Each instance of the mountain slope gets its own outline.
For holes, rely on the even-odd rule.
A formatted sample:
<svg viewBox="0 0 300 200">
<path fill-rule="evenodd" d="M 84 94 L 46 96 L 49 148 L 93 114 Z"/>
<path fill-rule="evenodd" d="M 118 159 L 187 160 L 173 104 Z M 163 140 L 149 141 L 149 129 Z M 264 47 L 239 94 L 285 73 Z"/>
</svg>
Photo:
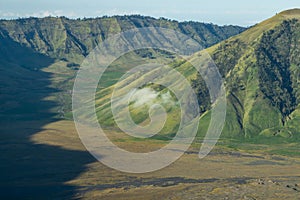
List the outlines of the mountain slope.
<svg viewBox="0 0 300 200">
<path fill-rule="evenodd" d="M 300 66 L 299 57 L 300 25 L 299 21 L 300 17 L 300 9 L 285 11 L 253 27 L 238 35 L 207 49 L 218 68 L 225 81 L 227 96 L 227 113 L 225 125 L 223 130 L 222 137 L 239 139 L 265 136 L 270 137 L 287 138 L 293 140 L 297 140 L 300 135 L 299 126 L 300 122 L 299 89 Z M 206 132 L 210 117 L 208 92 L 202 77 L 198 75 L 189 63 L 179 61 L 170 65 L 179 71 L 189 80 L 191 80 L 199 99 L 200 105 L 200 110 L 203 115 L 200 121 L 199 134 L 202 137 Z M 98 91 L 97 102 L 98 118 L 109 126 L 113 125 L 113 118 L 110 112 L 109 94 L 113 87 Z M 172 133 L 176 132 L 176 123 L 178 123 L 178 108 L 171 109 L 167 107 L 168 113 L 172 120 L 167 121 L 165 133 Z M 147 123 L 148 113 L 148 108 L 141 107 L 139 108 L 132 108 L 131 112 L 133 119 L 139 118 L 139 124 Z M 166 89 L 156 90 L 158 86 L 151 86 L 147 85 L 144 87 L 152 89 L 160 94 L 154 103 L 161 102 L 160 96 L 166 93 Z M 142 81 L 143 77 L 131 81 L 135 83 Z M 195 57 L 200 56 L 202 52 L 194 54 Z M 181 85 L 175 79 L 174 85 Z M 172 125 L 175 129 L 169 129 Z"/>
<path fill-rule="evenodd" d="M 145 17 L 137 15 L 133 15 L 131 16 L 124 16 L 106 17 L 91 19 L 82 19 L 74 20 L 63 17 L 57 18 L 52 17 L 40 18 L 32 18 L 13 20 L 0 20 L 0 31 L 16 42 L 31 48 L 36 51 L 50 56 L 54 58 L 62 58 L 74 60 L 78 62 L 100 43 L 110 35 L 120 33 L 120 32 L 135 28 L 148 27 L 160 27 L 173 29 L 188 35 L 192 37 L 204 47 L 208 47 L 239 33 L 246 29 L 238 26 L 220 26 L 209 24 L 194 22 L 180 22 L 168 20 L 163 18 L 157 19 L 150 17 Z"/>
<path fill-rule="evenodd" d="M 127 16 L 105 17 L 93 19 L 82 19 L 74 20 L 63 17 L 57 18 L 52 17 L 40 18 L 31 18 L 12 20 L 0 20 L 0 54 L 1 86 L 1 95 L 0 99 L 2 107 L 0 114 L 3 118 L 15 118 L 18 114 L 22 118 L 31 118 L 35 105 L 42 108 L 48 108 L 43 104 L 53 103 L 61 105 L 52 108 L 51 112 L 57 112 L 59 117 L 66 117 L 66 112 L 70 112 L 71 108 L 71 92 L 75 75 L 84 57 L 96 46 L 109 36 L 128 29 L 143 27 L 156 26 L 174 29 L 189 35 L 201 43 L 205 47 L 210 46 L 222 40 L 237 34 L 245 30 L 245 28 L 234 26 L 225 26 L 221 27 L 216 25 L 193 22 L 182 22 L 172 21 L 165 19 L 158 19 L 134 15 L 135 16 Z M 38 92 L 49 95 L 44 102 L 36 102 L 36 99 L 30 98 Z M 147 52 L 140 52 L 140 56 L 147 56 Z M 50 79 L 46 86 L 43 80 Z M 26 112 L 24 110 L 24 104 L 28 105 Z M 111 77 L 107 77 L 107 83 L 111 81 Z M 38 112 L 35 112 L 38 118 Z"/>
<path fill-rule="evenodd" d="M 34 18 L 0 22 L 1 44 L 11 46 L 11 50 L 1 49 L 1 68 L 6 69 L 11 66 L 26 68 L 34 77 L 40 70 L 51 74 L 51 88 L 57 90 L 54 95 L 48 98 L 59 102 L 64 107 L 59 109 L 62 116 L 66 116 L 66 111 L 70 111 L 70 92 L 76 71 L 82 59 L 98 44 L 110 35 L 136 27 L 160 26 L 174 29 L 189 35 L 206 47 L 218 42 L 222 39 L 226 40 L 207 49 L 218 68 L 225 81 L 228 101 L 226 122 L 222 137 L 239 138 L 262 136 L 279 136 L 289 138 L 297 138 L 299 134 L 300 111 L 299 104 L 300 93 L 298 81 L 300 76 L 299 63 L 299 45 L 300 31 L 299 27 L 300 9 L 295 9 L 282 12 L 267 20 L 254 26 L 238 35 L 227 39 L 226 38 L 241 32 L 243 28 L 230 26 L 226 27 L 218 27 L 213 25 L 191 22 L 180 23 L 168 20 L 137 16 L 127 16 L 107 17 L 95 19 L 71 20 L 64 18 L 50 18 L 38 19 Z M 132 52 L 145 60 L 156 58 L 163 63 L 173 62 L 169 65 L 182 73 L 191 82 L 199 96 L 200 108 L 202 115 L 199 134 L 203 135 L 209 122 L 210 109 L 207 89 L 203 80 L 196 72 L 189 63 L 179 59 L 175 59 L 165 52 L 153 50 Z M 96 107 L 99 120 L 104 122 L 105 126 L 113 126 L 114 122 L 110 111 L 109 94 L 117 80 L 125 73 L 129 66 L 141 64 L 132 54 L 128 54 L 114 62 L 109 72 L 104 74 L 105 80 L 99 83 L 100 87 L 97 93 Z M 178 127 L 178 107 L 173 107 L 167 104 L 167 109 L 170 115 L 163 132 L 172 136 Z M 167 98 L 174 100 L 173 95 L 164 88 L 150 84 L 140 88 L 152 93 L 157 93 L 155 103 Z M 137 123 L 144 124 L 149 123 L 147 107 L 131 106 L 132 117 Z M 12 101 L 5 96 L 12 96 L 19 91 L 2 90 L 4 94 L 1 100 L 6 107 L 5 114 L 10 113 L 11 109 L 18 110 L 17 103 L 12 106 L 6 103 Z M 16 44 L 21 47 L 21 53 L 12 53 Z M 13 87 L 9 80 L 4 77 L 6 88 Z M 133 80 L 138 83 L 144 77 L 139 77 Z M 33 54 L 22 54 L 29 49 Z M 22 74 L 13 80 L 23 79 Z M 8 70 L 11 77 L 14 70 Z M 32 55 L 33 59 L 25 60 Z M 194 54 L 198 56 L 201 52 Z M 29 87 L 26 91 L 30 91 Z"/>
<path fill-rule="evenodd" d="M 239 35 L 210 48 L 208 50 L 226 81 L 226 85 L 228 98 L 228 105 L 226 125 L 223 132 L 223 136 L 232 137 L 251 137 L 260 135 L 271 136 L 279 136 L 293 138 L 298 137 L 299 133 L 299 114 L 299 82 L 298 84 L 300 61 L 299 63 L 300 17 L 300 9 L 295 9 L 282 12 L 271 18 L 253 27 Z M 201 81 L 199 77 L 197 81 Z"/>
</svg>

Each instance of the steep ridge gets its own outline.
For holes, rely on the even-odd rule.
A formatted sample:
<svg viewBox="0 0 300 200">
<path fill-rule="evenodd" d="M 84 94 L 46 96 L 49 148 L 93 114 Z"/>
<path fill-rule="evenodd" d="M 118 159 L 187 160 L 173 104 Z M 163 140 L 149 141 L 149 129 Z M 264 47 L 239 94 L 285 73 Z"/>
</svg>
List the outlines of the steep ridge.
<svg viewBox="0 0 300 200">
<path fill-rule="evenodd" d="M 124 16 L 106 17 L 86 19 L 80 19 L 74 20 L 63 17 L 56 18 L 52 17 L 40 18 L 30 18 L 14 20 L 0 20 L 0 28 L 2 32 L 6 32 L 8 37 L 9 37 L 16 42 L 27 46 L 38 52 L 48 55 L 54 58 L 67 59 L 74 60 L 78 62 L 92 50 L 96 46 L 110 35 L 135 28 L 148 27 L 159 27 L 168 28 L 179 31 L 192 37 L 204 47 L 208 47 L 239 33 L 245 30 L 245 28 L 237 26 L 220 26 L 209 24 L 194 22 L 180 22 L 168 20 L 163 18 L 157 19 L 150 17 L 145 17 L 137 15 L 130 16 Z"/>
<path fill-rule="evenodd" d="M 158 19 L 136 15 L 126 16 L 104 17 L 92 19 L 79 19 L 75 20 L 62 17 L 28 18 L 13 20 L 0 20 L 0 58 L 1 82 L 3 82 L 1 90 L 1 103 L 4 105 L 0 115 L 7 116 L 14 113 L 18 113 L 22 114 L 22 110 L 18 111 L 19 105 L 28 103 L 34 105 L 34 99 L 29 99 L 36 90 L 30 88 L 28 83 L 24 88 L 21 87 L 23 83 L 31 80 L 33 85 L 39 85 L 39 81 L 35 82 L 35 77 L 41 80 L 40 74 L 44 74 L 43 72 L 50 74 L 51 82 L 47 88 L 42 88 L 44 94 L 49 90 L 49 99 L 60 104 L 50 111 L 56 112 L 59 117 L 65 117 L 69 118 L 71 115 L 71 92 L 75 75 L 82 61 L 91 50 L 109 36 L 127 30 L 134 28 L 155 26 L 174 29 L 187 34 L 199 42 L 205 47 L 212 45 L 239 33 L 245 30 L 245 28 L 236 26 L 222 26 L 193 22 L 180 22 L 163 19 Z M 149 57 L 152 53 L 142 52 L 137 52 L 140 56 Z M 25 94 L 26 98 L 14 98 L 15 94 Z M 111 81 L 111 77 L 107 77 L 107 83 Z M 119 67 L 116 71 L 122 70 Z"/>
<path fill-rule="evenodd" d="M 297 140 L 299 136 L 300 113 L 299 108 L 299 85 L 300 67 L 299 56 L 300 24 L 300 9 L 294 9 L 277 14 L 273 17 L 254 26 L 242 33 L 207 49 L 218 68 L 225 81 L 227 96 L 227 115 L 222 137 L 240 139 L 258 137 L 275 137 L 275 136 Z M 177 61 L 170 65 L 185 75 L 188 80 L 190 80 L 198 95 L 202 117 L 200 122 L 199 133 L 201 137 L 206 133 L 206 129 L 210 120 L 210 100 L 207 89 L 202 77 L 194 71 L 189 63 Z M 108 101 L 109 95 L 107 95 L 112 88 L 110 87 L 99 92 L 97 98 L 97 109 L 99 119 L 106 123 L 110 126 L 114 124 L 111 113 L 109 114 L 110 105 Z M 132 119 L 139 118 L 141 123 L 147 122 L 148 110 L 144 108 L 136 108 L 132 110 Z M 167 107 L 170 115 L 174 119 L 166 122 L 167 127 L 175 126 L 176 122 L 175 117 L 178 110 Z M 167 90 L 163 89 L 159 94 L 165 94 Z M 194 55 L 198 56 L 203 52 L 199 52 Z M 156 91 L 157 86 L 151 87 Z M 174 85 L 181 85 L 175 81 Z M 138 82 L 139 78 L 133 81 Z M 171 132 L 176 132 L 173 128 Z"/>
<path fill-rule="evenodd" d="M 66 94 L 71 88 L 75 73 L 84 57 L 98 44 L 110 35 L 133 28 L 155 26 L 171 28 L 189 35 L 206 47 L 210 46 L 226 38 L 226 40 L 207 49 L 220 71 L 225 81 L 227 91 L 228 105 L 226 122 L 222 137 L 239 138 L 259 136 L 277 136 L 297 138 L 300 115 L 299 106 L 299 44 L 299 29 L 300 9 L 295 9 L 282 12 L 269 19 L 258 24 L 248 29 L 239 35 L 229 38 L 245 29 L 232 26 L 219 27 L 214 25 L 191 22 L 185 22 L 181 23 L 164 19 L 155 19 L 150 17 L 134 16 L 126 16 L 106 17 L 94 19 L 70 20 L 66 18 L 45 18 L 41 19 L 33 18 L 8 21 L 4 20 L 0 21 L 0 29 L 3 41 L 7 40 L 23 45 L 52 59 L 54 64 L 44 67 L 43 70 L 53 73 L 53 87 L 66 92 L 55 99 L 62 99 L 60 103 L 64 106 L 62 115 L 66 117 L 66 112 L 70 110 L 70 94 Z M 200 110 L 203 114 L 201 127 L 198 134 L 203 135 L 210 117 L 208 93 L 202 78 L 194 72 L 188 62 L 177 60 L 170 65 L 185 75 L 187 79 L 192 81 L 195 89 L 199 96 Z M 127 68 L 124 64 L 124 60 L 120 59 L 114 65 L 96 96 L 98 116 L 109 126 L 113 125 L 111 115 L 107 112 L 110 107 L 107 100 L 111 87 Z M 170 61 L 169 57 L 163 52 L 156 51 L 148 52 L 134 52 L 146 59 L 157 58 L 163 60 Z M 132 109 L 133 117 L 140 123 L 146 123 L 148 115 L 144 108 Z M 8 66 L 7 63 L 20 64 L 12 58 L 8 62 L 6 54 L 2 54 L 2 67 Z M 166 94 L 166 89 L 153 85 L 146 85 L 154 90 Z M 170 120 L 167 128 L 176 125 L 176 120 Z M 169 108 L 172 117 L 176 116 L 175 109 Z M 35 63 L 30 66 L 33 70 L 39 69 Z M 132 58 L 129 54 L 127 60 Z M 137 61 L 131 60 L 132 64 Z M 123 65 L 124 69 L 118 68 Z"/>
<path fill-rule="evenodd" d="M 299 134 L 299 84 L 298 82 L 300 61 L 299 63 L 300 17 L 300 9 L 294 9 L 282 12 L 267 20 L 258 24 L 242 33 L 208 49 L 225 80 L 226 84 L 228 100 L 227 118 L 225 127 L 223 133 L 223 137 L 251 137 L 260 135 L 269 136 L 279 136 L 291 138 L 296 138 Z M 201 82 L 201 80 L 198 76 L 197 80 Z"/>
<path fill-rule="evenodd" d="M 274 136 L 297 139 L 299 130 L 299 88 L 298 84 L 299 76 L 299 29 L 300 9 L 294 9 L 277 14 L 273 17 L 254 26 L 242 33 L 207 49 L 212 58 L 224 79 L 227 92 L 227 115 L 222 137 L 239 139 L 261 136 L 273 137 Z M 208 91 L 202 77 L 196 72 L 188 62 L 182 62 L 178 61 L 170 65 L 185 75 L 187 79 L 191 81 L 199 100 L 202 117 L 199 129 L 199 136 L 203 136 L 206 132 L 210 118 L 210 100 Z M 98 92 L 97 99 L 97 109 L 99 119 L 109 126 L 114 125 L 112 114 L 110 112 L 109 94 L 113 87 L 109 87 Z M 132 119 L 139 119 L 138 123 L 143 123 L 147 122 L 148 110 L 142 107 L 132 109 Z M 166 127 L 176 127 L 176 115 L 177 109 L 172 109 L 167 107 L 172 120 L 166 122 Z M 163 89 L 159 94 L 165 94 L 167 90 Z M 140 79 L 135 79 L 134 82 L 140 82 L 143 77 Z M 203 52 L 199 52 L 194 55 L 199 56 Z M 157 86 L 151 87 L 156 91 Z M 175 81 L 174 85 L 181 85 Z M 172 133 L 177 132 L 173 128 Z"/>
</svg>

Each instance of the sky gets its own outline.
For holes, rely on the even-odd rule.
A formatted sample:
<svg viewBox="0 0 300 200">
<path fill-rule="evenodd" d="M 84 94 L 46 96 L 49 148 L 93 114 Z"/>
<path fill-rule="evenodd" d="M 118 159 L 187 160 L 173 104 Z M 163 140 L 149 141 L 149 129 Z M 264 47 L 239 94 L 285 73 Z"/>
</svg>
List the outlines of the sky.
<svg viewBox="0 0 300 200">
<path fill-rule="evenodd" d="M 249 26 L 268 18 L 283 10 L 294 8 L 300 8 L 300 0 L 235 0 L 0 0 L 0 18 L 4 19 L 8 19 L 33 16 L 37 17 L 54 16 L 65 16 L 71 18 L 95 17 L 105 15 L 110 16 L 114 15 L 137 14 L 159 18 L 160 17 L 182 21 L 195 21 L 211 23 L 222 25 L 229 25 L 229 24 L 245 26 Z"/>
</svg>

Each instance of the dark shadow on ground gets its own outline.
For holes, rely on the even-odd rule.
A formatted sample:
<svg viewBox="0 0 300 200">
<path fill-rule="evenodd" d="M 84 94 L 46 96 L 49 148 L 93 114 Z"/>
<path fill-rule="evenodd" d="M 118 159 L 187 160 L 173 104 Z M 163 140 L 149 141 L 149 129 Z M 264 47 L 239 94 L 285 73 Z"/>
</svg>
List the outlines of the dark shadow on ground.
<svg viewBox="0 0 300 200">
<path fill-rule="evenodd" d="M 49 123 L 57 121 L 56 113 L 51 110 L 58 106 L 54 101 L 45 100 L 46 97 L 58 91 L 50 87 L 50 80 L 51 74 L 39 70 L 50 65 L 54 60 L 44 55 L 34 52 L 29 48 L 23 46 L 11 40 L 3 30 L 0 30 L 0 135 L 1 139 L 0 152 L 0 199 L 69 199 L 73 197 L 76 192 L 76 187 L 70 185 L 66 185 L 65 182 L 73 179 L 86 170 L 86 164 L 96 161 L 88 152 L 62 149 L 58 147 L 41 144 L 35 144 L 29 139 L 35 134 L 43 129 L 42 127 Z"/>
</svg>

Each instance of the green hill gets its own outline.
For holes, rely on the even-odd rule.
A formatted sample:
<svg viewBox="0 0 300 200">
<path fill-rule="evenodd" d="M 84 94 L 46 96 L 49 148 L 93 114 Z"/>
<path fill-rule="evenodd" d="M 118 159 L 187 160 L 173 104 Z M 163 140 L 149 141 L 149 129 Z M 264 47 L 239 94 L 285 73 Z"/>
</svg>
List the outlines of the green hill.
<svg viewBox="0 0 300 200">
<path fill-rule="evenodd" d="M 205 47 L 208 47 L 241 32 L 246 28 L 235 26 L 220 26 L 209 24 L 194 22 L 180 22 L 168 20 L 162 18 L 158 19 L 136 15 L 131 16 L 120 16 L 73 20 L 64 17 L 28 18 L 13 20 L 0 20 L 0 80 L 1 98 L 0 96 L 1 108 L 0 115 L 3 119 L 26 118 L 39 117 L 40 113 L 50 112 L 61 118 L 65 117 L 69 118 L 71 109 L 71 92 L 75 75 L 84 57 L 100 43 L 111 35 L 134 28 L 158 26 L 173 29 L 186 34 L 192 37 Z M 117 70 L 107 77 L 106 85 L 110 83 L 120 69 Z M 37 92 L 39 96 L 47 96 L 44 101 L 38 101 L 38 98 L 32 98 Z M 140 52 L 141 56 L 147 57 L 147 52 Z M 56 104 L 49 109 L 48 104 Z"/>
<path fill-rule="evenodd" d="M 148 27 L 158 27 L 169 28 L 181 32 L 190 36 L 200 43 L 205 48 L 213 45 L 221 41 L 239 33 L 245 30 L 245 28 L 237 26 L 220 26 L 196 22 L 178 22 L 162 18 L 158 19 L 136 15 L 132 15 L 130 16 L 122 16 L 80 19 L 74 20 L 63 17 L 56 18 L 52 17 L 40 18 L 27 18 L 15 20 L 0 20 L 0 32 L 8 38 L 16 42 L 32 49 L 36 51 L 50 56 L 56 58 L 81 62 L 81 59 L 85 56 L 101 42 L 111 35 L 135 28 Z"/>
<path fill-rule="evenodd" d="M 157 19 L 135 15 L 72 20 L 63 17 L 57 18 L 49 17 L 40 19 L 34 18 L 0 21 L 0 39 L 1 47 L 0 52 L 1 82 L 3 83 L 1 101 L 4 108 L 1 112 L 1 117 L 6 118 L 17 116 L 31 116 L 40 113 L 52 112 L 61 117 L 71 117 L 71 91 L 75 75 L 83 58 L 97 45 L 110 35 L 134 28 L 156 26 L 174 29 L 190 36 L 204 46 L 212 57 L 225 81 L 228 101 L 226 124 L 222 136 L 228 138 L 251 138 L 259 136 L 292 138 L 297 139 L 299 132 L 299 78 L 299 23 L 300 13 L 299 8 L 283 12 L 246 30 L 236 26 L 219 26 L 194 22 L 178 22 L 165 19 Z M 204 135 L 209 119 L 210 100 L 207 89 L 203 80 L 193 69 L 190 64 L 163 51 L 155 50 L 139 50 L 125 55 L 113 63 L 110 69 L 104 75 L 104 80 L 100 81 L 96 99 L 96 107 L 99 120 L 109 127 L 115 125 L 110 109 L 109 97 L 115 83 L 130 67 L 142 63 L 139 59 L 146 60 L 152 59 L 165 63 L 172 61 L 170 66 L 182 73 L 193 85 L 201 103 L 200 108 L 202 116 L 199 132 L 200 136 Z M 172 137 L 178 127 L 178 106 L 166 102 L 166 108 L 170 116 L 162 133 Z M 158 85 L 148 84 L 141 88 L 157 97 L 152 103 L 160 103 L 166 99 L 177 101 L 173 94 L 166 89 Z M 130 110 L 134 121 L 141 124 L 145 124 L 149 122 L 147 106 L 136 106 L 132 104 Z M 30 98 L 36 91 L 49 94 L 42 103 Z M 144 77 L 140 77 L 130 81 L 138 83 Z M 50 103 L 56 104 L 50 108 L 44 105 Z M 44 88 L 46 78 L 50 81 Z M 158 73 L 150 70 L 149 74 Z M 34 86 L 30 85 L 33 80 Z M 30 108 L 41 108 L 36 110 Z"/>
<path fill-rule="evenodd" d="M 299 63 L 300 15 L 300 9 L 295 9 L 282 12 L 267 20 L 258 24 L 239 35 L 214 46 L 208 49 L 212 57 L 219 68 L 226 82 L 228 101 L 228 106 L 226 124 L 223 132 L 223 136 L 230 137 L 252 137 L 260 135 L 271 137 L 278 136 L 291 138 L 295 138 L 299 137 L 299 96 L 299 86 L 298 82 L 300 61 Z M 198 82 L 202 80 L 198 76 Z"/>
<path fill-rule="evenodd" d="M 238 139 L 276 137 L 276 139 L 285 138 L 291 141 L 298 140 L 300 134 L 299 127 L 300 122 L 299 109 L 299 68 L 300 64 L 299 55 L 300 24 L 298 20 L 300 17 L 300 9 L 295 9 L 280 13 L 269 19 L 254 26 L 242 33 L 207 49 L 218 68 L 225 81 L 227 96 L 227 113 L 225 125 L 222 135 L 223 138 L 229 138 Z M 189 63 L 179 61 L 170 64 L 170 66 L 181 72 L 185 77 L 191 81 L 198 95 L 202 117 L 200 121 L 199 134 L 200 137 L 204 136 L 210 120 L 210 99 L 203 78 L 199 76 Z M 114 126 L 113 118 L 110 109 L 109 94 L 114 86 L 99 90 L 97 97 L 97 108 L 99 120 L 108 126 Z M 178 108 L 174 107 L 172 109 L 167 107 L 170 117 L 161 133 L 171 135 L 176 132 L 178 120 Z M 132 118 L 137 120 L 136 122 L 143 124 L 148 122 L 148 111 L 149 107 L 131 107 Z M 157 86 L 152 86 L 146 85 L 145 88 L 151 88 L 158 93 L 158 98 L 151 103 L 162 102 L 160 96 L 166 94 L 167 89 L 156 90 Z M 143 80 L 143 77 L 139 79 L 130 80 L 134 85 Z M 175 81 L 174 85 L 181 85 Z M 149 74 L 154 73 L 158 72 L 149 72 Z M 200 52 L 194 55 L 200 55 Z"/>
</svg>

